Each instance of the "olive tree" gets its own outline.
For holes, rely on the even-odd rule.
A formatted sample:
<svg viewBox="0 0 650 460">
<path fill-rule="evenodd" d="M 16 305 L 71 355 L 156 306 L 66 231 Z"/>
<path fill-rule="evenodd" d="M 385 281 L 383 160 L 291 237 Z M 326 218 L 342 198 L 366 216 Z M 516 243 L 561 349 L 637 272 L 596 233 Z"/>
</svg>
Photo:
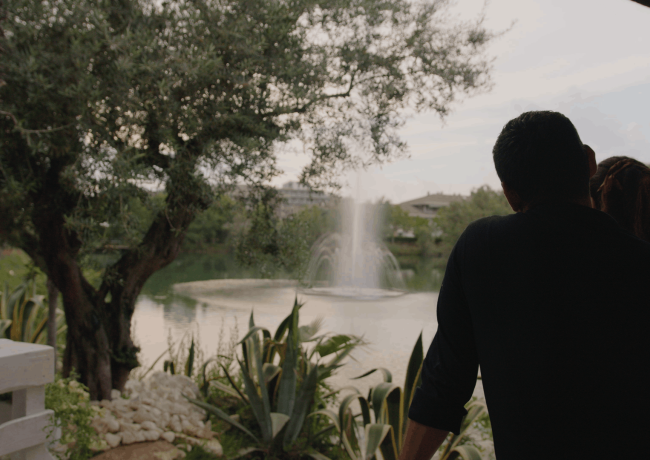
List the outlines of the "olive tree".
<svg viewBox="0 0 650 460">
<path fill-rule="evenodd" d="M 277 172 L 276 155 L 290 142 L 299 142 L 310 159 L 300 179 L 312 187 L 336 186 L 342 169 L 389 161 L 407 151 L 397 132 L 411 111 L 435 111 L 444 119 L 459 95 L 470 95 L 489 88 L 490 63 L 485 48 L 494 36 L 478 21 L 460 23 L 449 18 L 447 0 L 37 0 L 4 0 L 7 17 L 1 42 L 4 86 L 0 88 L 0 239 L 23 250 L 44 270 L 61 293 L 69 331 L 63 372 L 76 368 L 94 399 L 110 398 L 111 388 L 122 389 L 131 369 L 138 365 L 137 350 L 131 338 L 131 320 L 138 294 L 151 274 L 175 260 L 190 222 L 238 181 L 247 183 L 260 191 Z M 81 262 L 90 254 L 105 251 L 114 256 L 96 286 L 84 277 Z M 150 219 L 138 218 L 137 206 L 148 208 Z M 151 190 L 163 190 L 163 200 Z M 119 229 L 120 245 L 113 239 Z"/>
</svg>

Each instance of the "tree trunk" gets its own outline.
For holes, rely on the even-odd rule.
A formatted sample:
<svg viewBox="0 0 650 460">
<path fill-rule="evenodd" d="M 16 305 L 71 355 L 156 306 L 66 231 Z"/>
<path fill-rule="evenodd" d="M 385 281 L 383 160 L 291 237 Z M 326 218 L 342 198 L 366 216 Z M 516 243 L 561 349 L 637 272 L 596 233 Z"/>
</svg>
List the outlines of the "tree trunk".
<svg viewBox="0 0 650 460">
<path fill-rule="evenodd" d="M 101 320 L 104 308 L 98 308 L 95 290 L 85 279 L 75 258 L 81 243 L 75 233 L 66 228 L 64 216 L 52 206 L 50 209 L 41 208 L 34 220 L 37 225 L 40 246 L 50 279 L 62 295 L 67 327 L 67 348 L 64 358 L 64 376 L 68 376 L 73 367 L 80 375 L 80 381 L 88 387 L 92 399 L 110 399 L 111 382 L 110 375 L 110 351 L 106 333 Z"/>
<path fill-rule="evenodd" d="M 155 272 L 171 263 L 178 255 L 187 229 L 199 210 L 205 210 L 212 199 L 199 184 L 191 183 L 195 180 L 186 173 L 193 170 L 200 151 L 199 146 L 191 140 L 187 146 L 186 156 L 176 156 L 175 166 L 167 170 L 171 180 L 167 183 L 168 194 L 165 209 L 156 216 L 141 243 L 135 248 L 128 251 L 108 270 L 98 293 L 98 299 L 105 299 L 110 294 L 105 323 L 111 350 L 111 387 L 122 391 L 131 370 L 139 365 L 136 355 L 140 348 L 135 347 L 131 338 L 131 321 L 137 299 L 147 279 Z"/>
<path fill-rule="evenodd" d="M 49 276 L 47 280 L 48 304 L 47 341 L 47 345 L 54 347 L 54 372 L 57 373 L 57 333 L 56 314 L 59 291 Z"/>
<path fill-rule="evenodd" d="M 80 382 L 87 386 L 92 400 L 111 399 L 111 388 L 122 391 L 132 369 L 138 366 L 137 349 L 131 338 L 131 321 L 138 295 L 147 279 L 156 271 L 171 263 L 179 252 L 186 230 L 198 211 L 207 207 L 211 198 L 201 187 L 192 183 L 192 179 L 187 177 L 187 171 L 193 171 L 199 150 L 197 145 L 188 145 L 187 156 L 177 155 L 178 167 L 168 170 L 170 181 L 165 209 L 157 215 L 141 243 L 127 252 L 113 265 L 106 269 L 101 287 L 97 290 L 84 278 L 77 260 L 77 255 L 82 243 L 77 234 L 67 226 L 64 212 L 58 203 L 70 197 L 57 197 L 57 192 L 62 193 L 58 181 L 58 174 L 50 175 L 52 180 L 39 195 L 40 201 L 34 210 L 32 218 L 38 233 L 38 245 L 52 282 L 61 293 L 68 328 L 66 351 L 64 355 L 63 374 L 67 377 L 74 368 L 78 374 Z"/>
<path fill-rule="evenodd" d="M 122 391 L 131 370 L 139 365 L 136 355 L 140 348 L 135 347 L 131 338 L 131 321 L 137 299 L 147 279 L 155 272 L 171 263 L 179 253 L 186 230 L 193 219 L 196 211 L 191 211 L 193 202 L 188 201 L 186 206 L 177 207 L 175 213 L 162 212 L 156 217 L 142 243 L 135 249 L 127 252 L 110 270 L 113 275 L 109 279 L 120 279 L 120 283 L 104 283 L 99 291 L 99 297 L 106 297 L 109 292 L 111 299 L 107 311 L 107 329 L 112 352 L 111 366 L 112 388 Z"/>
</svg>

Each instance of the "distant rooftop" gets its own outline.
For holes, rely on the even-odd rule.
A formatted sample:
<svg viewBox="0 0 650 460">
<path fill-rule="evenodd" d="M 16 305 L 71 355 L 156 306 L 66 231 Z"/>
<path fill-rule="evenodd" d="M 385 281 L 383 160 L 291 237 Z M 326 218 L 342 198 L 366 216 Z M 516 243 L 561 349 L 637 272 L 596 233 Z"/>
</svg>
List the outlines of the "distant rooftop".
<svg viewBox="0 0 650 460">
<path fill-rule="evenodd" d="M 465 197 L 461 195 L 431 194 L 426 194 L 428 195 L 419 198 L 401 203 L 398 205 L 407 212 L 410 216 L 415 217 L 432 218 L 436 216 L 438 210 L 442 207 L 448 206 L 453 202 L 463 200 Z"/>
</svg>

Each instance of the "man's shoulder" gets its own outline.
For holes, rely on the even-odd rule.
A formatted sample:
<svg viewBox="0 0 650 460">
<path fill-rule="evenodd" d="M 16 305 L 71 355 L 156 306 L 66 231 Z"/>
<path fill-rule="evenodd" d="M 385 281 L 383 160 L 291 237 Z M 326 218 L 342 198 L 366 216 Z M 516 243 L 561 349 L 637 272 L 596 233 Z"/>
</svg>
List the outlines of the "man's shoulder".
<svg viewBox="0 0 650 460">
<path fill-rule="evenodd" d="M 479 234 L 489 229 L 502 228 L 507 228 L 517 224 L 518 218 L 518 214 L 510 214 L 506 215 L 497 215 L 480 218 L 470 223 L 463 234 L 470 235 Z"/>
</svg>

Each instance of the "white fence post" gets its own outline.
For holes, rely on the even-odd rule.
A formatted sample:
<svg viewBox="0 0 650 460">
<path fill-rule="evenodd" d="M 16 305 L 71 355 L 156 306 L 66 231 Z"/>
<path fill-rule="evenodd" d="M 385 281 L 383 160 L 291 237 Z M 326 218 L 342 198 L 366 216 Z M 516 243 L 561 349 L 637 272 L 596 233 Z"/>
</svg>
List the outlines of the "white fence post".
<svg viewBox="0 0 650 460">
<path fill-rule="evenodd" d="M 53 411 L 44 409 L 45 384 L 54 381 L 53 363 L 54 349 L 49 346 L 0 339 L 0 393 L 13 392 L 11 420 L 0 425 L 0 456 L 11 454 L 11 460 L 54 460 L 46 447 L 47 435 L 45 428 L 49 425 Z"/>
</svg>

